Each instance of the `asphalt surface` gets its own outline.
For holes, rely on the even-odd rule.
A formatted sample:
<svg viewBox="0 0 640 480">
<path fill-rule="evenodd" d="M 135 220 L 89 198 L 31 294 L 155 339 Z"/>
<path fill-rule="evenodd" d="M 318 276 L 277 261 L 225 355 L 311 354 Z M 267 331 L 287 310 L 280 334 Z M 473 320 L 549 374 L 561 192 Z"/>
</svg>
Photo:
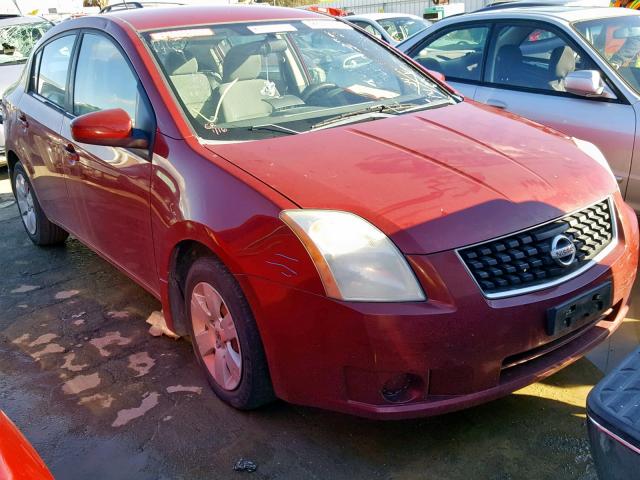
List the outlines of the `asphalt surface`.
<svg viewBox="0 0 640 480">
<path fill-rule="evenodd" d="M 462 412 L 429 419 L 395 422 L 377 422 L 278 402 L 255 412 L 238 412 L 219 402 L 196 367 L 188 341 L 150 336 L 146 319 L 161 307 L 155 299 L 73 238 L 62 247 L 40 248 L 33 246 L 24 232 L 6 180 L 6 170 L 0 168 L 0 408 L 8 414 L 37 449 L 57 479 L 312 479 L 582 479 L 596 479 L 585 434 L 585 398 L 591 386 L 640 341 L 640 313 L 635 308 L 611 342 L 550 378 L 500 400 Z M 233 471 L 233 465 L 242 458 L 254 461 L 258 469 L 254 473 Z"/>
</svg>

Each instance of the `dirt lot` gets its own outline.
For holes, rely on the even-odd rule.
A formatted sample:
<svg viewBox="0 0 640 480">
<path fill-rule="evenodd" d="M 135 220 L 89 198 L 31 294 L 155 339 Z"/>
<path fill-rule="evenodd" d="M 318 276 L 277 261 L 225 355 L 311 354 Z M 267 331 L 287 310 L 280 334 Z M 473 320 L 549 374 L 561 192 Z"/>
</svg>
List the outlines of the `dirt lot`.
<svg viewBox="0 0 640 480">
<path fill-rule="evenodd" d="M 333 479 L 596 479 L 585 435 L 585 397 L 593 384 L 640 341 L 640 314 L 635 308 L 612 340 L 585 358 L 545 381 L 522 390 L 506 398 L 471 410 L 431 419 L 385 423 L 375 422 L 278 402 L 257 412 L 241 413 L 226 407 L 212 394 L 197 369 L 188 342 L 150 335 L 145 320 L 160 307 L 157 301 L 78 242 L 70 239 L 64 247 L 40 249 L 32 245 L 25 235 L 9 190 L 5 169 L 0 169 L 0 406 L 10 416 L 39 451 L 57 479 L 176 479 L 180 478 Z M 233 472 L 233 464 L 240 458 L 250 459 L 259 466 L 255 473 Z"/>
</svg>

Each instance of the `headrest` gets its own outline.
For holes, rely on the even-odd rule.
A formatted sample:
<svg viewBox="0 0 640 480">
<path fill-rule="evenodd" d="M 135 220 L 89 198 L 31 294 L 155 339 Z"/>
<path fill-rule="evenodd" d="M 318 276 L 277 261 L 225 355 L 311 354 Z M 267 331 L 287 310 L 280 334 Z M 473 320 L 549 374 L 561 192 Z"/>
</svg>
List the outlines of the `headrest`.
<svg viewBox="0 0 640 480">
<path fill-rule="evenodd" d="M 220 71 L 220 67 L 214 58 L 211 51 L 212 50 L 210 42 L 206 44 L 202 43 L 191 43 L 184 47 L 185 54 L 189 57 L 194 57 L 198 59 L 198 66 L 201 70 L 218 72 Z"/>
<path fill-rule="evenodd" d="M 576 65 L 576 57 L 574 52 L 568 45 L 563 47 L 556 47 L 552 52 L 549 62 L 549 72 L 557 78 L 562 78 L 566 77 L 568 73 L 575 71 Z"/>
<path fill-rule="evenodd" d="M 165 66 L 170 76 L 177 75 L 193 74 L 198 72 L 198 63 L 195 57 L 188 60 L 182 55 L 173 51 L 167 55 L 165 62 Z"/>
<path fill-rule="evenodd" d="M 519 47 L 515 45 L 504 45 L 499 49 L 498 54 L 498 61 L 502 63 L 514 63 L 516 64 L 521 62 L 523 56 L 521 51 Z"/>
<path fill-rule="evenodd" d="M 224 59 L 223 66 L 223 82 L 227 83 L 236 80 L 249 80 L 256 79 L 260 74 L 262 63 L 261 47 L 265 44 L 261 42 L 253 42 L 251 43 L 237 45 L 231 48 L 227 53 Z"/>
<path fill-rule="evenodd" d="M 267 55 L 273 53 L 279 53 L 283 52 L 287 50 L 288 46 L 287 42 L 284 40 L 271 40 L 264 43 L 261 48 L 261 54 Z"/>
</svg>

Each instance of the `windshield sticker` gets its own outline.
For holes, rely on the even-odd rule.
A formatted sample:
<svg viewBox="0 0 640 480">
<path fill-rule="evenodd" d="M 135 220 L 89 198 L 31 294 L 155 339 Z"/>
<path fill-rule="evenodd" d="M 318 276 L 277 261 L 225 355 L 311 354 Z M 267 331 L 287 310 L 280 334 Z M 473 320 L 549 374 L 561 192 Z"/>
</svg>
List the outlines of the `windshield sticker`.
<svg viewBox="0 0 640 480">
<path fill-rule="evenodd" d="M 215 123 L 211 122 L 204 124 L 204 128 L 211 131 L 216 135 L 226 134 L 228 131 L 228 129 L 224 127 L 220 127 L 215 124 Z"/>
<path fill-rule="evenodd" d="M 351 86 L 344 89 L 358 95 L 359 95 L 375 99 L 388 99 L 398 97 L 400 94 L 396 92 L 381 89 L 359 84 L 355 84 Z"/>
<path fill-rule="evenodd" d="M 290 24 L 271 24 L 269 25 L 255 25 L 246 27 L 253 33 L 258 34 L 274 33 L 283 32 L 288 32 L 297 31 L 296 27 Z"/>
<path fill-rule="evenodd" d="M 175 40 L 187 38 L 201 37 L 214 36 L 214 31 L 209 28 L 199 28 L 201 29 L 196 29 L 178 30 L 152 33 L 150 36 L 152 40 L 156 41 L 169 40 Z"/>
<path fill-rule="evenodd" d="M 340 21 L 332 20 L 303 20 L 302 23 L 312 29 L 347 29 L 351 30 L 352 27 Z"/>
</svg>

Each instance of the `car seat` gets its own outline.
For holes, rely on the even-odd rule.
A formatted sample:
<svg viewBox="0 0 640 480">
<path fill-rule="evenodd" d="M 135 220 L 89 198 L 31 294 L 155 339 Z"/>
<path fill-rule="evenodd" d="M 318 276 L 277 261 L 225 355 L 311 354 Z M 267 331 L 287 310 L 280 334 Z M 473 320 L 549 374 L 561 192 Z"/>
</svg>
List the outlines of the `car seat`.
<svg viewBox="0 0 640 480">
<path fill-rule="evenodd" d="M 201 116 L 207 102 L 211 100 L 212 94 L 212 88 L 208 77 L 203 73 L 199 72 L 197 59 L 195 57 L 187 59 L 178 52 L 170 52 L 165 61 L 165 66 L 179 98 L 186 107 L 191 115 L 195 117 Z"/>
<path fill-rule="evenodd" d="M 514 45 L 505 45 L 499 48 L 496 60 L 496 64 L 494 80 L 499 83 L 505 83 L 518 84 L 520 79 L 520 75 L 524 65 L 522 52 L 518 46 Z"/>
<path fill-rule="evenodd" d="M 560 46 L 562 47 L 557 47 L 552 51 L 549 62 L 549 73 L 551 80 L 547 83 L 551 89 L 558 91 L 566 91 L 564 85 L 565 77 L 571 72 L 575 71 L 576 65 L 576 55 L 572 48 L 568 46 Z"/>
<path fill-rule="evenodd" d="M 234 46 L 230 49 L 225 57 L 223 65 L 223 82 L 216 91 L 214 104 L 216 108 L 211 119 L 217 123 L 230 122 L 268 116 L 273 110 L 272 106 L 265 100 L 269 98 L 265 93 L 266 79 L 260 79 L 263 58 L 271 53 L 282 52 L 286 50 L 288 44 L 283 40 L 273 40 L 266 42 L 253 42 Z M 277 90 L 269 90 L 277 96 Z"/>
</svg>

